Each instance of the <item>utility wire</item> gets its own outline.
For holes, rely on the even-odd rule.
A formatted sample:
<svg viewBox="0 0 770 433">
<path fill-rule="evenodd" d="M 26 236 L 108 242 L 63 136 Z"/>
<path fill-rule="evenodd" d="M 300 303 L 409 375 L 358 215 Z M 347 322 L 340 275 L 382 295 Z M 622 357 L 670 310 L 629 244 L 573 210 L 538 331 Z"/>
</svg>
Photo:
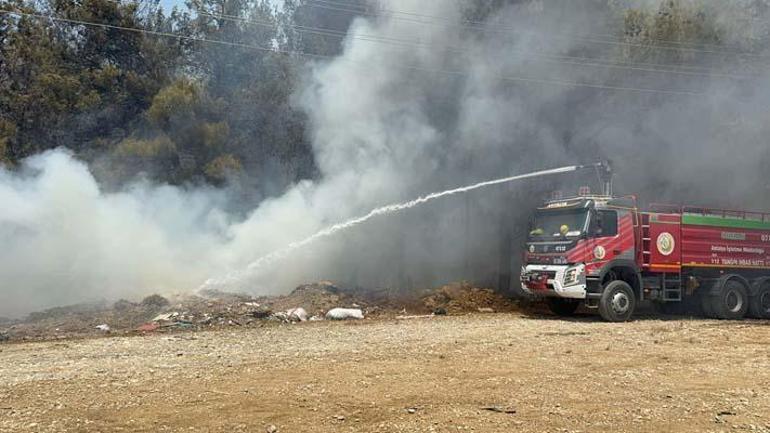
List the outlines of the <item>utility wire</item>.
<svg viewBox="0 0 770 433">
<path fill-rule="evenodd" d="M 324 9 L 373 17 L 384 16 L 421 25 L 426 24 L 442 26 L 452 28 L 462 28 L 491 33 L 528 34 L 542 37 L 543 35 L 535 32 L 521 30 L 511 27 L 492 24 L 483 21 L 463 20 L 459 25 L 454 18 L 381 8 L 368 8 L 345 2 L 330 0 L 311 0 L 299 6 Z M 743 51 L 739 52 L 726 50 L 706 50 L 693 47 L 709 46 L 718 48 L 723 46 L 717 44 L 703 43 L 694 43 L 661 39 L 651 39 L 650 42 L 655 42 L 682 46 L 678 47 L 664 46 L 625 41 L 611 35 L 571 34 L 561 32 L 560 35 L 547 35 L 545 37 L 565 39 L 569 41 L 577 40 L 597 44 L 617 45 L 640 48 L 695 52 L 709 54 L 753 57 L 761 59 L 770 59 L 770 56 L 751 53 Z M 120 0 L 104 0 L 111 2 L 120 3 Z M 448 22 L 446 24 L 436 23 L 435 20 Z M 140 2 L 143 0 L 125 0 L 132 2 Z M 696 67 L 680 64 L 676 66 L 689 67 Z M 408 17 L 398 17 L 398 13 Z M 754 18 L 750 20 L 758 20 Z"/>
<path fill-rule="evenodd" d="M 461 24 L 454 24 L 454 20 L 450 18 L 385 9 L 370 9 L 352 8 L 348 5 L 342 3 L 326 0 L 313 0 L 301 6 L 344 12 L 373 17 L 384 16 L 397 20 L 423 25 L 430 25 L 479 31 L 487 33 L 529 34 L 543 37 L 543 35 L 534 32 L 521 30 L 505 26 L 498 26 L 478 21 L 465 21 Z M 770 59 L 770 57 L 746 52 L 738 52 L 723 50 L 709 50 L 685 47 L 677 47 L 654 45 L 616 40 L 612 41 L 594 37 L 586 37 L 564 34 L 566 35 L 546 35 L 546 37 L 570 40 L 580 40 L 588 43 L 673 51 L 679 51 L 717 55 L 743 56 L 764 59 Z M 435 21 L 450 21 L 447 23 L 441 23 Z M 397 14 L 405 14 L 413 16 L 401 16 Z"/>
<path fill-rule="evenodd" d="M 451 17 L 439 16 L 382 8 L 369 8 L 354 4 L 337 0 L 309 0 L 312 2 L 344 8 L 352 8 L 348 11 L 360 13 L 367 13 L 367 10 L 373 10 L 376 12 L 382 12 L 386 14 L 399 14 L 436 20 L 447 21 L 453 25 L 457 20 Z M 562 32 L 562 35 L 571 39 L 583 39 L 588 41 L 601 42 L 609 42 L 613 41 L 618 42 L 617 36 L 611 35 L 577 34 L 570 34 Z M 461 22 L 470 26 L 477 26 L 489 29 L 499 29 L 503 31 L 526 33 L 533 33 L 519 30 L 509 26 L 504 26 L 492 24 L 483 21 L 467 20 Z M 684 42 L 657 38 L 650 41 L 657 42 L 694 47 L 703 46 L 710 46 L 719 48 L 723 46 L 717 44 Z M 725 54 L 749 55 L 754 54 L 743 52 L 739 53 L 724 51 Z M 604 38 L 609 40 L 594 41 L 598 38 Z M 308 3 L 304 6 L 312 6 L 312 3 Z M 626 41 L 621 41 L 621 43 L 631 43 Z M 641 44 L 646 47 L 647 45 Z"/>
<path fill-rule="evenodd" d="M 305 52 L 284 50 L 234 42 L 225 41 L 182 35 L 166 32 L 113 25 L 25 12 L 4 10 L 0 10 L 2 14 L 21 16 L 43 20 L 48 20 L 80 25 L 112 29 L 192 41 L 257 50 L 279 54 L 294 55 L 318 59 L 340 60 L 340 57 Z M 564 80 L 501 75 L 492 75 L 502 81 L 510 82 L 533 83 L 547 85 L 553 85 L 569 87 L 580 87 L 604 90 L 625 91 L 639 93 L 666 94 L 685 96 L 701 96 L 705 93 L 685 90 L 673 90 L 650 88 L 642 88 L 606 85 Z M 400 69 L 441 74 L 450 76 L 469 77 L 469 74 L 459 71 L 455 71 L 406 65 L 392 65 Z M 344 60 L 345 62 L 358 65 L 365 68 L 369 67 L 359 62 Z"/>
<path fill-rule="evenodd" d="M 456 19 L 450 17 L 436 16 L 398 10 L 379 8 L 373 10 L 385 12 L 389 14 L 403 14 L 407 15 L 448 21 L 452 23 L 456 22 Z M 649 39 L 653 42 L 665 43 L 693 47 L 710 46 L 722 49 L 723 45 L 708 43 L 698 43 L 678 41 L 657 38 L 655 39 Z M 362 5 L 336 0 L 314 0 L 318 3 L 334 5 L 342 7 L 350 7 L 361 12 L 366 12 L 367 9 L 372 9 Z M 603 34 L 602 35 L 585 33 L 581 34 L 570 34 L 562 32 L 560 33 L 566 37 L 575 38 L 604 38 L 610 41 L 618 41 L 617 35 Z M 497 28 L 508 31 L 521 31 L 508 26 L 502 26 L 483 21 L 463 20 L 463 22 L 470 25 Z M 736 18 L 736 21 L 743 20 L 761 21 L 756 18 L 746 17 L 744 18 Z M 760 38 L 751 38 L 755 40 Z"/>
<path fill-rule="evenodd" d="M 626 62 L 608 62 L 596 58 L 572 56 L 520 50 L 510 50 L 505 53 L 512 53 L 519 57 L 532 56 L 545 59 L 546 62 L 571 65 L 603 68 L 610 69 L 623 69 L 643 72 L 710 77 L 722 77 L 736 79 L 746 79 L 757 78 L 757 76 L 707 71 L 702 72 L 696 71 L 686 71 L 671 69 L 672 65 Z M 395 46 L 425 48 L 437 48 L 459 53 L 471 53 L 470 49 L 447 45 L 438 45 L 411 41 L 406 39 L 394 38 L 385 36 L 349 33 L 326 28 L 297 25 L 287 25 L 298 32 L 332 37 L 340 39 L 347 37 L 353 39 Z M 233 15 L 219 14 L 201 11 L 197 11 L 198 15 L 224 20 L 247 23 L 277 29 L 281 25 L 268 21 L 250 19 Z M 660 67 L 668 69 L 659 69 L 654 66 Z"/>
<path fill-rule="evenodd" d="M 527 56 L 543 57 L 547 62 L 589 67 L 600 67 L 610 69 L 623 69 L 643 72 L 712 77 L 721 77 L 735 79 L 747 79 L 758 78 L 758 75 L 715 71 L 708 67 L 678 63 L 674 64 L 665 64 L 645 62 L 615 62 L 593 57 L 583 57 L 558 54 L 518 50 L 514 53 L 520 57 Z M 300 33 L 313 34 L 328 37 L 336 37 L 341 39 L 347 37 L 354 39 L 385 44 L 418 47 L 447 49 L 456 52 L 470 52 L 465 48 L 422 43 L 384 36 L 360 34 L 354 35 L 342 31 L 320 27 L 315 27 L 292 24 L 286 25 Z M 250 19 L 239 16 L 196 10 L 196 14 L 223 20 L 238 21 L 278 29 L 281 25 L 272 21 Z M 104 0 L 110 2 L 120 4 L 120 0 Z M 326 3 L 340 3 L 331 1 L 315 0 Z M 409 14 L 431 17 L 426 15 L 411 13 Z M 126 0 L 132 2 L 138 2 L 142 0 Z M 642 45 L 648 48 L 655 48 L 654 46 Z M 472 23 L 484 24 L 484 23 L 476 21 Z M 389 11 L 389 13 L 396 13 L 399 11 Z M 364 10 L 354 10 L 359 13 Z"/>
</svg>

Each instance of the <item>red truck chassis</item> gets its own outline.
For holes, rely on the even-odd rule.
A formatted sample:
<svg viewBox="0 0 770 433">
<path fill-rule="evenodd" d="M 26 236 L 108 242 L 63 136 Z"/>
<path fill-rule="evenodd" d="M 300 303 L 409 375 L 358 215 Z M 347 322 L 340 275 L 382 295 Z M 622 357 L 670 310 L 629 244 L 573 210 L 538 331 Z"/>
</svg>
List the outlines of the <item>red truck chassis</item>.
<svg viewBox="0 0 770 433">
<path fill-rule="evenodd" d="M 635 197 L 584 196 L 547 202 L 543 208 L 538 208 L 524 253 L 521 280 L 523 290 L 546 299 L 551 309 L 559 315 L 571 315 L 581 303 L 598 310 L 604 320 L 623 321 L 630 319 L 637 304 L 643 300 L 651 300 L 664 310 L 696 309 L 711 318 L 738 319 L 745 317 L 770 318 L 770 213 L 674 206 L 653 206 L 647 211 L 638 210 Z"/>
</svg>

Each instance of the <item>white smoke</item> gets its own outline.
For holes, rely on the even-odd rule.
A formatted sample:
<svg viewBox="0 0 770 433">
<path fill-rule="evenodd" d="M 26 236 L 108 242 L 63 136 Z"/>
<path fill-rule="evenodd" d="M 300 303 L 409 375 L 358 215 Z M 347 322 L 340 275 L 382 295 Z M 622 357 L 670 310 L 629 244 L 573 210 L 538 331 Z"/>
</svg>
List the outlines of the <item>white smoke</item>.
<svg viewBox="0 0 770 433">
<path fill-rule="evenodd" d="M 338 59 L 312 64 L 303 88 L 297 89 L 296 102 L 307 113 L 319 177 L 293 185 L 281 196 L 267 199 L 243 219 L 226 213 L 227 192 L 136 183 L 116 193 L 102 192 L 86 166 L 61 149 L 30 158 L 14 171 L 0 170 L 0 315 L 16 315 L 48 306 L 102 298 L 136 297 L 147 293 L 193 290 L 210 277 L 221 277 L 244 270 L 251 262 L 332 225 L 385 204 L 405 201 L 436 191 L 544 168 L 610 157 L 616 161 L 620 191 L 650 193 L 652 199 L 698 200 L 716 204 L 764 196 L 764 191 L 745 192 L 750 185 L 766 184 L 762 173 L 768 81 L 757 79 L 737 85 L 732 80 L 576 65 L 559 56 L 615 59 L 624 46 L 590 43 L 573 35 L 590 33 L 619 35 L 623 20 L 597 1 L 553 1 L 532 8 L 529 1 L 503 9 L 489 17 L 490 31 L 483 32 L 458 26 L 463 10 L 453 1 L 391 0 L 387 8 L 443 18 L 444 26 L 428 18 L 423 26 L 388 14 L 355 19 Z M 500 221 L 519 226 L 531 203 L 539 198 L 500 188 L 436 201 L 400 214 L 375 219 L 305 247 L 228 288 L 261 293 L 284 291 L 305 280 L 332 279 L 360 287 L 423 285 L 464 278 L 490 283 L 499 267 Z M 700 97 L 609 88 L 681 90 L 706 93 Z M 724 70 L 723 65 L 708 58 L 697 71 Z M 569 81 L 592 83 L 609 89 L 568 85 Z M 372 42 L 372 38 L 411 41 L 407 44 Z M 715 172 L 732 176 L 719 179 Z"/>
<path fill-rule="evenodd" d="M 0 285 L 3 301 L 0 305 L 0 314 L 13 315 L 37 308 L 82 300 L 107 299 L 156 291 L 185 290 L 202 279 L 215 268 L 206 253 L 217 241 L 225 223 L 215 207 L 215 193 L 208 191 L 185 191 L 175 188 L 136 183 L 120 193 L 107 194 L 102 192 L 87 167 L 64 150 L 53 150 L 25 160 L 22 167 L 13 173 L 0 168 L 0 201 L 3 205 L 0 216 Z"/>
</svg>

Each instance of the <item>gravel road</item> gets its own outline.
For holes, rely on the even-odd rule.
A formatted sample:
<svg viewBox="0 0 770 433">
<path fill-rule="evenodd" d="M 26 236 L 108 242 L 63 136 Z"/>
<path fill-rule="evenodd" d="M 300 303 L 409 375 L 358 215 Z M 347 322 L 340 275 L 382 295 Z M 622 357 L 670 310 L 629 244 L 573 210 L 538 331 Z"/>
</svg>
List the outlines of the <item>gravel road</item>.
<svg viewBox="0 0 770 433">
<path fill-rule="evenodd" d="M 770 431 L 770 323 L 758 321 L 662 320 L 645 318 L 624 324 L 608 324 L 590 315 L 567 321 L 548 317 L 530 317 L 512 313 L 453 316 L 405 320 L 368 320 L 342 323 L 322 322 L 203 332 L 0 345 L 0 432 L 259 432 L 272 431 L 285 432 L 462 432 L 621 432 L 625 431 L 676 432 Z"/>
</svg>

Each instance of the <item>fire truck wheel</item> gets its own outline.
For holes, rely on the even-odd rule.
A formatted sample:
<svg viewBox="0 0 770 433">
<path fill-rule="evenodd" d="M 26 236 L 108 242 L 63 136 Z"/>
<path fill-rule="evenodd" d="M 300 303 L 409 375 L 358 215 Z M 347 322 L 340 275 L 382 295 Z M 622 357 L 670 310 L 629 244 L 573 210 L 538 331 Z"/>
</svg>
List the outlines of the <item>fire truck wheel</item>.
<svg viewBox="0 0 770 433">
<path fill-rule="evenodd" d="M 547 298 L 547 303 L 550 310 L 555 314 L 559 316 L 572 316 L 580 304 L 579 300 L 566 299 L 560 298 Z"/>
<path fill-rule="evenodd" d="M 629 284 L 621 280 L 617 280 L 609 282 L 605 287 L 600 300 L 598 309 L 601 316 L 604 320 L 612 322 L 620 322 L 630 320 L 634 311 L 636 301 L 634 293 Z"/>
<path fill-rule="evenodd" d="M 747 313 L 749 306 L 749 300 L 747 290 L 739 281 L 733 280 L 728 280 L 719 290 L 716 295 L 711 297 L 712 301 L 712 309 L 716 317 L 720 319 L 735 320 L 743 318 Z"/>
<path fill-rule="evenodd" d="M 754 318 L 763 319 L 770 319 L 770 283 L 764 283 L 757 291 L 754 295 L 749 298 L 749 315 Z"/>
</svg>

